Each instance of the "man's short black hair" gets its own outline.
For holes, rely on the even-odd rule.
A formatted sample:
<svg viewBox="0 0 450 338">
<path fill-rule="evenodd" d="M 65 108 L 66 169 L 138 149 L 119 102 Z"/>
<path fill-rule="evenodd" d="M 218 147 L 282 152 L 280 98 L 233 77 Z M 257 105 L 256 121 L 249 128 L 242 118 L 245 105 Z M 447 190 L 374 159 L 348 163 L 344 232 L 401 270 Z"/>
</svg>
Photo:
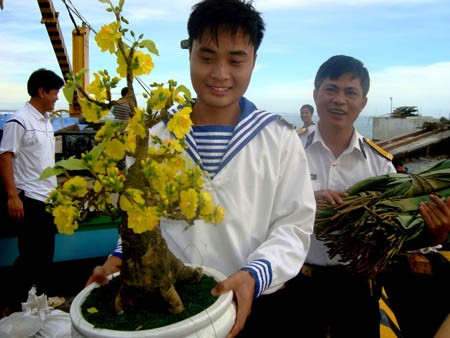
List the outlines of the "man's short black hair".
<svg viewBox="0 0 450 338">
<path fill-rule="evenodd" d="M 47 92 L 54 89 L 58 90 L 62 88 L 64 84 L 64 80 L 59 76 L 55 73 L 53 71 L 41 68 L 32 73 L 29 78 L 27 84 L 27 90 L 30 97 L 34 97 L 38 95 L 39 88 L 43 88 Z"/>
<path fill-rule="evenodd" d="M 263 38 L 265 27 L 263 20 L 259 12 L 255 10 L 251 3 L 244 0 L 204 0 L 194 5 L 187 24 L 189 39 L 189 48 L 192 47 L 193 40 L 201 40 L 204 34 L 210 34 L 213 39 L 218 43 L 218 34 L 221 29 L 231 32 L 234 37 L 240 29 L 244 34 L 248 35 L 250 42 L 254 47 L 255 53 L 259 47 Z"/>
<path fill-rule="evenodd" d="M 121 96 L 123 97 L 127 95 L 129 91 L 128 88 L 129 87 L 123 87 L 121 90 Z"/>
<path fill-rule="evenodd" d="M 309 110 L 311 113 L 312 115 L 314 112 L 314 107 L 312 105 L 308 104 L 305 104 L 301 106 L 300 111 L 305 108 Z"/>
<path fill-rule="evenodd" d="M 351 73 L 353 78 L 359 78 L 361 83 L 362 88 L 364 97 L 366 97 L 368 93 L 370 85 L 370 79 L 369 74 L 367 69 L 361 61 L 352 57 L 344 55 L 335 55 L 330 58 L 321 65 L 316 75 L 314 83 L 315 89 L 318 90 L 325 79 L 329 78 L 333 80 L 337 79 L 342 75 L 346 73 Z"/>
</svg>

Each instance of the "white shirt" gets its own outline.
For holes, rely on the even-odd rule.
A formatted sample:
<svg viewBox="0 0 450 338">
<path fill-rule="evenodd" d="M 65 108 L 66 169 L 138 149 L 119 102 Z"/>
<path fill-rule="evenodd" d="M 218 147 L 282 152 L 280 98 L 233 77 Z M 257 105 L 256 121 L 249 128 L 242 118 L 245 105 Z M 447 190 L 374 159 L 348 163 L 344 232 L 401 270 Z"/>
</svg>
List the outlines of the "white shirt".
<svg viewBox="0 0 450 338">
<path fill-rule="evenodd" d="M 234 131 L 217 173 L 211 180 L 205 179 L 205 187 L 212 195 L 215 202 L 225 209 L 224 222 L 215 225 L 198 220 L 189 228 L 184 221 L 161 219 L 161 230 L 171 251 L 184 262 L 208 266 L 222 272 L 227 276 L 241 269 L 249 270 L 255 278 L 256 287 L 255 296 L 272 293 L 282 287 L 286 281 L 296 276 L 304 262 L 309 247 L 315 216 L 315 202 L 305 153 L 295 129 L 277 116 L 262 110 L 257 110 L 251 102 L 244 99 L 241 102 L 242 116 Z M 189 157 L 196 163 L 201 163 L 201 157 L 194 137 L 189 133 L 187 140 Z M 152 127 L 151 133 L 163 139 L 173 137 L 163 122 Z M 121 257 L 121 241 L 113 254 Z"/>
<path fill-rule="evenodd" d="M 14 155 L 13 159 L 14 181 L 16 186 L 19 191 L 24 191 L 26 196 L 44 202 L 47 198 L 49 194 L 56 186 L 56 175 L 43 180 L 39 178 L 43 170 L 47 167 L 53 167 L 55 164 L 55 140 L 53 127 L 47 114 L 43 115 L 34 108 L 31 104 L 27 102 L 24 107 L 20 109 L 5 122 L 3 135 L 0 147 L 0 154 L 11 151 Z"/>
<path fill-rule="evenodd" d="M 351 186 L 356 183 L 367 178 L 396 172 L 390 160 L 384 157 L 364 141 L 364 137 L 355 130 L 355 131 L 348 147 L 337 159 L 325 144 L 320 133 L 319 128 L 315 127 L 312 134 L 310 134 L 304 144 L 312 181 L 314 191 L 327 189 L 337 191 L 344 191 Z M 306 262 L 311 264 L 320 265 L 334 265 L 338 264 L 339 256 L 330 259 L 327 252 L 327 248 L 324 242 L 319 240 L 313 234 L 310 249 L 307 257 Z"/>
</svg>

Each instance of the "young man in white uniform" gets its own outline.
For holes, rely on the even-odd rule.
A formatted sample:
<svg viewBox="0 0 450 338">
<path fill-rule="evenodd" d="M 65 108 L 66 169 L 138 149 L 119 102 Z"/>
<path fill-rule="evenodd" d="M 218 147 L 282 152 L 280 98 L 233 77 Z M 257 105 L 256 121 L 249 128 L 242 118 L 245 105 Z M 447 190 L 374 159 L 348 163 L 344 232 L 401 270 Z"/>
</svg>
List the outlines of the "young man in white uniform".
<svg viewBox="0 0 450 338">
<path fill-rule="evenodd" d="M 172 221 L 162 221 L 161 228 L 171 250 L 183 261 L 210 266 L 230 276 L 211 291 L 216 295 L 233 290 L 237 304 L 237 318 L 229 337 L 235 337 L 239 332 L 241 337 L 285 336 L 293 331 L 288 327 L 295 324 L 287 320 L 288 302 L 294 300 L 284 298 L 283 285 L 298 273 L 308 251 L 315 213 L 315 203 L 305 153 L 295 129 L 278 116 L 256 108 L 254 104 L 242 97 L 247 89 L 256 60 L 256 52 L 263 37 L 264 23 L 259 13 L 255 11 L 251 4 L 238 0 L 205 0 L 195 6 L 188 23 L 190 70 L 192 84 L 197 95 L 191 118 L 194 125 L 187 139 L 189 147 L 187 153 L 195 162 L 199 162 L 213 179 L 207 184 L 216 202 L 225 209 L 224 223 L 216 226 L 199 221 L 187 230 L 184 223 Z M 120 262 L 120 246 L 102 267 L 95 268 L 90 280 L 105 282 L 104 276 L 118 270 Z M 171 136 L 164 123 L 155 126 L 151 132 L 163 138 Z"/>
</svg>

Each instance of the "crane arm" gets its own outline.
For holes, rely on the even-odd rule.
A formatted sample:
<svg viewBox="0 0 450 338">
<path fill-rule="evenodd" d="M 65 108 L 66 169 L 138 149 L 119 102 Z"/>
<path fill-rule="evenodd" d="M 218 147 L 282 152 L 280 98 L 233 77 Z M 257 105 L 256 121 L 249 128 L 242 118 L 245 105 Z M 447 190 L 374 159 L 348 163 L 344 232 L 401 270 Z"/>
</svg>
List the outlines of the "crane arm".
<svg viewBox="0 0 450 338">
<path fill-rule="evenodd" d="M 53 48 L 64 79 L 66 79 L 66 75 L 72 70 L 65 44 L 61 31 L 58 19 L 58 12 L 56 12 L 53 6 L 52 0 L 37 0 L 42 16 L 41 23 L 45 24 Z"/>
</svg>

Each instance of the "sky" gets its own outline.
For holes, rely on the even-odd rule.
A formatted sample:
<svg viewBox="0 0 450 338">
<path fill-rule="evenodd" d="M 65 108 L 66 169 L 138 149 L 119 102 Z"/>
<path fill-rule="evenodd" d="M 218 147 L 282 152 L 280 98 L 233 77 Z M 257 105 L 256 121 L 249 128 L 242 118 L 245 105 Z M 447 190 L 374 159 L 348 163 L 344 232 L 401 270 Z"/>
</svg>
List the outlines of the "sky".
<svg viewBox="0 0 450 338">
<path fill-rule="evenodd" d="M 261 12 L 266 25 L 265 37 L 259 50 L 251 82 L 245 96 L 261 108 L 277 113 L 298 113 L 300 106 L 306 103 L 315 104 L 312 97 L 314 77 L 319 66 L 330 57 L 337 54 L 349 55 L 360 59 L 368 69 L 371 77 L 371 86 L 368 96 L 368 103 L 362 114 L 370 116 L 383 116 L 400 106 L 417 106 L 419 115 L 450 118 L 450 1 L 444 0 L 253 0 L 254 7 Z M 50 40 L 44 25 L 40 23 L 41 16 L 37 0 L 3 0 L 3 8 L 0 12 L 0 110 L 17 110 L 29 99 L 26 89 L 26 83 L 30 73 L 39 68 L 47 68 L 61 74 Z M 154 41 L 159 51 L 159 56 L 154 57 L 155 68 L 149 76 L 140 77 L 145 83 L 162 82 L 172 79 L 191 88 L 190 84 L 188 52 L 180 48 L 180 41 L 187 37 L 186 24 L 192 6 L 197 0 L 126 0 L 124 15 L 130 22 L 130 29 Z M 111 14 L 106 12 L 106 5 L 97 0 L 53 0 L 70 60 L 72 61 L 72 32 L 74 25 L 65 4 L 77 10 L 93 30 L 90 34 L 89 55 L 89 74 L 105 69 L 115 74 L 115 59 L 106 53 L 101 53 L 94 41 L 95 31 L 99 31 L 101 26 L 113 20 Z M 67 109 L 69 105 L 61 93 L 56 109 Z M 113 93 L 118 99 L 123 82 Z M 82 25 L 81 20 L 74 15 L 75 24 Z M 143 90 L 137 85 L 138 100 Z"/>
</svg>

